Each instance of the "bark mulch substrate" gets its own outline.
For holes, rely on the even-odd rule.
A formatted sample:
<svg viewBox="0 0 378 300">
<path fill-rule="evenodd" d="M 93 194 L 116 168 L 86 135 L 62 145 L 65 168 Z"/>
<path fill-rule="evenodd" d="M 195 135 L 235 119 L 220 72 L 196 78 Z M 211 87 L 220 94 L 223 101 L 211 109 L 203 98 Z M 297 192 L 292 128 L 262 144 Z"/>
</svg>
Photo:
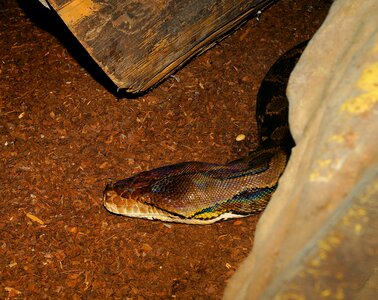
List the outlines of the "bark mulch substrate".
<svg viewBox="0 0 378 300">
<path fill-rule="evenodd" d="M 0 298 L 37 299 L 171 299 L 219 299 L 229 278 L 252 249 L 257 216 L 205 226 L 181 225 L 126 218 L 110 214 L 102 206 L 101 199 L 104 186 L 109 181 L 126 177 L 141 171 L 167 164 L 191 160 L 225 162 L 247 153 L 247 145 L 252 148 L 256 141 L 256 124 L 254 120 L 255 95 L 265 72 L 284 51 L 312 36 L 326 15 L 330 3 L 318 0 L 284 0 L 266 10 L 258 19 L 253 19 L 209 51 L 192 61 L 181 70 L 148 93 L 138 97 L 120 97 L 102 74 L 73 43 L 64 26 L 34 1 L 20 1 L 20 5 L 8 0 L 0 0 L 0 181 L 1 185 L 0 252 Z M 240 145 L 234 140 L 238 134 L 245 134 L 248 138 Z"/>
</svg>

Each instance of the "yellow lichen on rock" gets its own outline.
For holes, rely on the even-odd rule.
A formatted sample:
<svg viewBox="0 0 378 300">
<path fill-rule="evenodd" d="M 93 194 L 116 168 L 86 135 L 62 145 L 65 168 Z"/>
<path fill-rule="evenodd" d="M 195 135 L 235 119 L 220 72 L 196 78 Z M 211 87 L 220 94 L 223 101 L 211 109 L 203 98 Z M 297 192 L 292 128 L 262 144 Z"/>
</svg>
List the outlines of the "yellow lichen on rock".
<svg viewBox="0 0 378 300">
<path fill-rule="evenodd" d="M 310 177 L 309 178 L 310 182 L 319 181 L 325 182 L 330 180 L 332 177 L 333 172 L 331 170 L 332 159 L 321 159 L 316 162 L 316 166 L 314 170 L 310 173 Z"/>
<path fill-rule="evenodd" d="M 364 69 L 360 78 L 357 82 L 357 87 L 365 92 L 355 97 L 348 99 L 341 107 L 341 111 L 345 112 L 346 111 L 352 114 L 359 114 L 367 112 L 371 110 L 378 102 L 378 63 L 373 63 Z"/>
</svg>

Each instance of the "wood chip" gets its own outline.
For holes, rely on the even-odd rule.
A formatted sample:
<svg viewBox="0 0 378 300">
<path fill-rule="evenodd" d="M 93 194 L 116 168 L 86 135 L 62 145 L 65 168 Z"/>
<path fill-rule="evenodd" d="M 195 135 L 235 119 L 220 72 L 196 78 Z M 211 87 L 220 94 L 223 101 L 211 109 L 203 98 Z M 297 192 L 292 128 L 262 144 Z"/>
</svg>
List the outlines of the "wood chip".
<svg viewBox="0 0 378 300">
<path fill-rule="evenodd" d="M 242 141 L 247 137 L 243 134 L 239 134 L 236 138 L 236 141 L 240 142 L 241 141 Z"/>
<path fill-rule="evenodd" d="M 45 224 L 44 221 L 43 221 L 39 218 L 30 213 L 27 213 L 26 216 L 34 222 L 41 224 L 39 225 L 43 225 Z"/>
<path fill-rule="evenodd" d="M 14 288 L 10 287 L 5 287 L 4 289 L 7 293 L 8 291 L 8 296 L 10 297 L 14 297 L 22 293 L 22 292 Z"/>
</svg>

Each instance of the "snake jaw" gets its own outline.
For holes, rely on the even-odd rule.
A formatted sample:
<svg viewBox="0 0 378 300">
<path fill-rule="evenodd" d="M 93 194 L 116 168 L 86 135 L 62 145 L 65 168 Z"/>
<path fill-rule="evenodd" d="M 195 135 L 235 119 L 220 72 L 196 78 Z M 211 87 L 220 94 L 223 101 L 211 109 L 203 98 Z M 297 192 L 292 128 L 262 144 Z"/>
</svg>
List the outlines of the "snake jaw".
<svg viewBox="0 0 378 300">
<path fill-rule="evenodd" d="M 152 205 L 151 204 L 150 194 L 151 182 L 148 180 L 143 181 L 132 177 L 127 179 L 121 180 L 107 185 L 104 191 L 103 198 L 103 203 L 106 209 L 112 213 L 135 218 L 142 218 L 152 220 L 157 220 L 171 222 L 180 222 L 175 219 L 180 219 L 180 217 L 170 213 Z"/>
<path fill-rule="evenodd" d="M 131 196 L 133 192 L 127 193 L 129 197 L 125 197 L 125 191 L 120 196 L 114 188 L 113 184 L 108 184 L 104 192 L 103 199 L 104 206 L 107 210 L 113 213 L 127 216 L 132 217 L 144 218 L 151 219 L 156 219 L 153 217 L 162 213 L 156 208 L 152 206 L 145 204 L 137 198 Z"/>
</svg>

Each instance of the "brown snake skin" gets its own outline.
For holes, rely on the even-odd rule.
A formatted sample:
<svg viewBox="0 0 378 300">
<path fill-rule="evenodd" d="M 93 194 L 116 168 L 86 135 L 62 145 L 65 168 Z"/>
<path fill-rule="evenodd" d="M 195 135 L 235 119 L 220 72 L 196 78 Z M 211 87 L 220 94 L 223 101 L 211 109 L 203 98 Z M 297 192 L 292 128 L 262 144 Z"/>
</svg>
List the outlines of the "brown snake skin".
<svg viewBox="0 0 378 300">
<path fill-rule="evenodd" d="M 285 93 L 289 76 L 308 42 L 303 42 L 283 55 L 269 70 L 260 87 L 257 99 L 257 108 L 256 113 L 259 129 L 260 145 L 258 149 L 251 152 L 245 157 L 224 165 L 199 162 L 188 162 L 164 167 L 140 173 L 132 177 L 109 184 L 105 188 L 103 200 L 105 208 L 113 213 L 133 217 L 164 221 L 192 224 L 209 224 L 217 221 L 231 218 L 242 217 L 260 212 L 264 209 L 278 185 L 278 181 L 284 170 L 294 144 L 288 125 L 288 103 Z"/>
</svg>

